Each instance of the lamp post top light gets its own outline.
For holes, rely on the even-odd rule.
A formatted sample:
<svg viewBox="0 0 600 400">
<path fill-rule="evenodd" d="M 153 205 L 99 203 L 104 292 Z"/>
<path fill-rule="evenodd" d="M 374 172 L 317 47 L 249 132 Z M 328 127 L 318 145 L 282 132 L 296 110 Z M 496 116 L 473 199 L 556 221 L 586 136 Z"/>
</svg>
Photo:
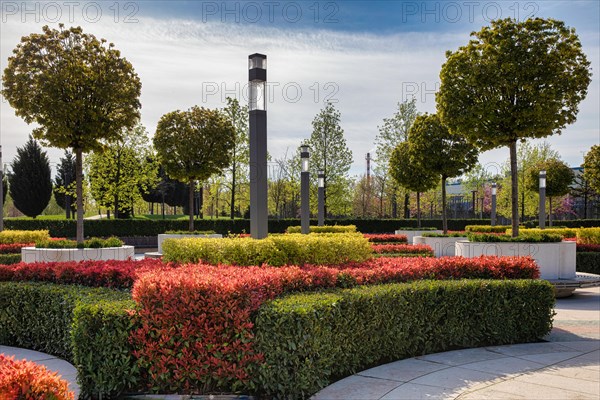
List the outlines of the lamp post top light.
<svg viewBox="0 0 600 400">
<path fill-rule="evenodd" d="M 542 188 L 546 188 L 546 172 L 545 170 L 541 170 L 539 174 L 539 187 Z"/>
<path fill-rule="evenodd" d="M 496 183 L 492 183 L 492 195 L 496 195 L 497 193 L 497 185 Z"/>
<path fill-rule="evenodd" d="M 308 158 L 310 155 L 310 148 L 308 145 L 304 144 L 300 146 L 300 154 L 301 158 Z"/>
</svg>

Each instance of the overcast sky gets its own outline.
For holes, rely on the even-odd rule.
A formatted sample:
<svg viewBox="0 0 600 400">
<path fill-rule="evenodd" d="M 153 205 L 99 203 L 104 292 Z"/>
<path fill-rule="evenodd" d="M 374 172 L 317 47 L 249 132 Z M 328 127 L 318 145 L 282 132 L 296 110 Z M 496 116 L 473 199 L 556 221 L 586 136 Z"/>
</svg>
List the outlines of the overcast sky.
<svg viewBox="0 0 600 400">
<path fill-rule="evenodd" d="M 499 17 L 526 18 L 530 16 L 550 17 L 562 20 L 577 30 L 594 73 L 587 98 L 582 102 L 577 122 L 565 129 L 562 135 L 546 139 L 572 167 L 581 164 L 583 155 L 591 146 L 600 143 L 600 83 L 598 72 L 600 61 L 600 2 L 596 0 L 574 1 L 510 1 L 215 1 L 117 1 L 97 2 L 60 1 L 40 2 L 2 1 L 0 52 L 0 67 L 4 69 L 11 52 L 22 36 L 41 31 L 42 25 L 81 25 L 85 31 L 112 42 L 133 65 L 142 82 L 142 122 L 152 136 L 161 114 L 193 106 L 224 107 L 226 96 L 236 97 L 246 104 L 247 55 L 258 52 L 268 55 L 268 79 L 270 87 L 268 110 L 268 150 L 276 158 L 296 148 L 311 132 L 311 122 L 326 100 L 334 101 L 342 116 L 341 126 L 354 157 L 352 175 L 364 174 L 366 153 L 374 150 L 374 140 L 383 119 L 393 114 L 399 101 L 415 95 L 420 112 L 435 112 L 435 92 L 439 84 L 439 72 L 447 50 L 455 50 L 469 41 L 469 34 Z M 0 138 L 6 163 L 10 162 L 33 128 L 16 116 L 6 100 L 1 99 Z M 508 159 L 508 148 L 483 153 L 479 160 L 491 170 Z M 57 162 L 63 150 L 47 149 L 52 163 Z"/>
</svg>

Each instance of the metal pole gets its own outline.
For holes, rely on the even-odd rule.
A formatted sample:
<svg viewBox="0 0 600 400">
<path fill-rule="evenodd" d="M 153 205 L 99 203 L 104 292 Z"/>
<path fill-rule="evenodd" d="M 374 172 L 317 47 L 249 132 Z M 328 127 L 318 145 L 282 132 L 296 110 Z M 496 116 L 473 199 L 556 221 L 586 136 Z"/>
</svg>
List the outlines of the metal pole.
<svg viewBox="0 0 600 400">
<path fill-rule="evenodd" d="M 318 226 L 324 226 L 324 216 L 325 212 L 324 201 L 324 196 L 325 192 L 324 185 L 324 172 L 319 170 L 318 179 Z"/>
<path fill-rule="evenodd" d="M 546 186 L 546 171 L 540 171 L 539 178 L 539 225 L 540 229 L 545 229 L 545 221 L 546 217 L 545 208 Z"/>
<path fill-rule="evenodd" d="M 309 179 L 310 179 L 308 163 L 309 163 L 309 153 L 307 145 L 303 145 L 300 152 L 301 160 L 301 234 L 308 234 L 310 231 L 310 184 Z"/>
<path fill-rule="evenodd" d="M 267 238 L 268 233 L 268 209 L 267 186 L 267 123 L 266 100 L 266 56 L 261 54 L 254 54 L 249 56 L 249 131 L 250 203 L 250 229 L 251 237 L 255 239 Z"/>
<path fill-rule="evenodd" d="M 491 226 L 495 226 L 496 224 L 496 214 L 497 198 L 496 200 L 497 188 L 496 183 L 492 183 L 492 194 L 491 215 Z"/>
</svg>

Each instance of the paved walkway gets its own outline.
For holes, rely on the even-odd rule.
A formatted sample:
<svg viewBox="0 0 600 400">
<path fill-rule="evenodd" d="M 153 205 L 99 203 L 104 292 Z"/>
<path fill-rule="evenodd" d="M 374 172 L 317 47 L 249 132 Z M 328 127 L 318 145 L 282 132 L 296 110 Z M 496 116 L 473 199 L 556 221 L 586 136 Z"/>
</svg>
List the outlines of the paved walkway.
<svg viewBox="0 0 600 400">
<path fill-rule="evenodd" d="M 554 330 L 545 338 L 548 342 L 479 348 L 433 354 L 400 361 L 376 367 L 338 381 L 315 395 L 311 400 L 369 400 L 436 399 L 476 400 L 491 399 L 525 399 L 596 400 L 600 398 L 600 288 L 578 289 L 572 297 L 557 300 Z M 40 363 L 57 372 L 70 383 L 70 388 L 79 394 L 75 368 L 67 362 L 42 353 L 0 345 L 0 352 Z M 175 399 L 181 396 L 168 396 Z"/>
</svg>

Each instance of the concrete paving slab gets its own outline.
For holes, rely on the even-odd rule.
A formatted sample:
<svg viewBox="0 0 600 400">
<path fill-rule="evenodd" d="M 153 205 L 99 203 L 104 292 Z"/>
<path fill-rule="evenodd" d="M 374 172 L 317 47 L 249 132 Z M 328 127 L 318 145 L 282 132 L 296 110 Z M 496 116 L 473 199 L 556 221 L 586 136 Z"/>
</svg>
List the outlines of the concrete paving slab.
<svg viewBox="0 0 600 400">
<path fill-rule="evenodd" d="M 557 363 L 557 365 L 544 369 L 544 373 L 552 375 L 556 375 L 560 376 L 591 381 L 600 384 L 600 370 L 585 369 L 580 367 L 575 367 L 563 366 Z"/>
<path fill-rule="evenodd" d="M 451 368 L 435 372 L 411 381 L 411 383 L 446 388 L 455 389 L 455 390 L 468 388 L 468 387 L 478 383 L 492 380 L 496 378 L 496 375 L 484 372 L 467 369 L 458 367 Z"/>
<path fill-rule="evenodd" d="M 551 343 L 545 342 L 541 343 L 531 343 L 502 346 L 494 346 L 488 347 L 488 350 L 493 351 L 508 356 L 519 356 L 550 353 L 567 352 L 572 352 L 572 349 L 557 343 Z"/>
<path fill-rule="evenodd" d="M 449 366 L 438 363 L 417 359 L 408 359 L 372 368 L 359 373 L 358 375 L 363 376 L 397 381 L 402 382 L 407 382 L 430 373 L 447 368 Z"/>
<path fill-rule="evenodd" d="M 464 393 L 460 395 L 457 399 L 464 400 L 486 400 L 509 399 L 519 400 L 522 399 L 531 399 L 525 394 L 521 395 L 519 394 L 503 392 L 496 390 L 490 389 L 486 389 L 488 390 L 470 392 Z"/>
<path fill-rule="evenodd" d="M 532 361 L 541 364 L 545 366 L 550 365 L 567 360 L 580 356 L 583 353 L 581 352 L 568 351 L 570 352 L 543 353 L 539 354 L 522 355 L 517 358 L 529 361 Z"/>
<path fill-rule="evenodd" d="M 55 358 L 55 357 L 47 354 L 31 350 L 14 347 L 8 346 L 0 346 L 0 352 L 8 356 L 14 356 L 16 360 L 20 360 L 25 359 L 29 361 L 38 362 L 42 360 L 49 360 Z"/>
<path fill-rule="evenodd" d="M 413 383 L 406 383 L 393 390 L 381 398 L 381 400 L 439 400 L 452 398 L 454 391 L 453 389 L 444 388 L 417 384 Z"/>
<path fill-rule="evenodd" d="M 355 375 L 343 379 L 333 384 L 322 390 L 312 397 L 313 400 L 375 400 L 379 399 L 397 387 L 401 385 L 401 382 L 367 377 Z"/>
<path fill-rule="evenodd" d="M 457 366 L 480 361 L 497 359 L 505 356 L 496 352 L 489 351 L 487 348 L 475 348 L 473 349 L 466 349 L 433 354 L 417 357 L 417 359 L 439 363 L 450 366 Z"/>
<path fill-rule="evenodd" d="M 598 395 L 599 391 L 599 387 L 598 382 L 592 382 L 588 380 L 574 378 L 557 375 L 544 372 L 539 372 L 534 374 L 525 374 L 517 377 L 511 381 L 515 383 L 522 382 L 545 386 L 549 388 L 564 389 L 594 395 Z"/>
<path fill-rule="evenodd" d="M 600 340 L 583 340 L 585 341 L 562 342 L 561 343 L 562 346 L 568 347 L 574 350 L 585 352 L 596 350 L 600 350 Z"/>
<path fill-rule="evenodd" d="M 491 373 L 500 376 L 504 376 L 524 373 L 533 370 L 537 370 L 543 367 L 544 365 L 532 361 L 524 360 L 512 357 L 505 357 L 497 359 L 482 361 L 466 364 L 461 366 L 462 368 Z"/>
<path fill-rule="evenodd" d="M 534 384 L 526 382 L 516 382 L 512 380 L 502 382 L 490 387 L 489 389 L 498 393 L 506 393 L 506 397 L 496 397 L 496 399 L 505 399 L 507 400 L 524 396 L 530 400 L 597 400 L 597 398 L 590 397 L 589 394 L 560 388 L 550 387 L 543 385 Z M 486 389 L 479 392 L 483 396 L 487 391 Z M 462 395 L 457 398 L 462 400 Z"/>
</svg>

